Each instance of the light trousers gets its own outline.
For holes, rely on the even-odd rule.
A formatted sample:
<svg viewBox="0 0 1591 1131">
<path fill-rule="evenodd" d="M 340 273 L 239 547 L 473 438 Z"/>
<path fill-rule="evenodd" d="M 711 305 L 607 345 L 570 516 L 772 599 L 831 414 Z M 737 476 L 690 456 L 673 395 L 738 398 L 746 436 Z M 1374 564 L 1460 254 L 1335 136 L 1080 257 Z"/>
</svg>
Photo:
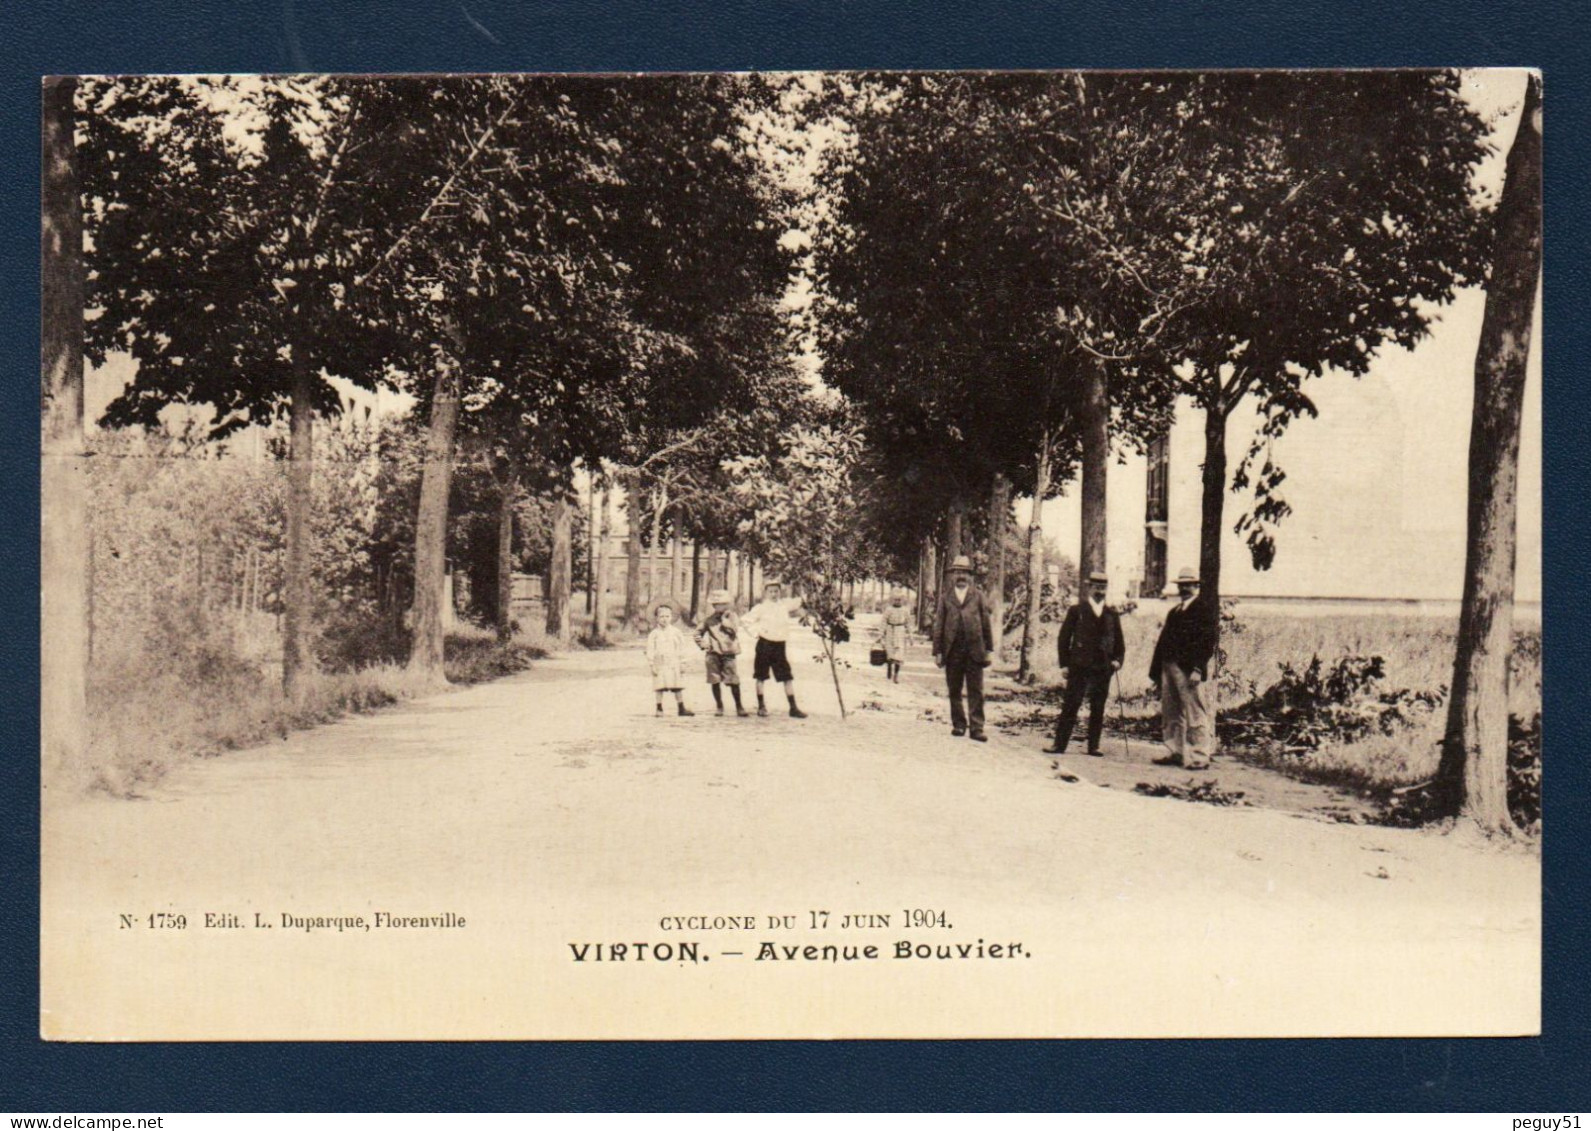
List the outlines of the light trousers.
<svg viewBox="0 0 1591 1131">
<path fill-rule="evenodd" d="M 1168 663 L 1163 666 L 1161 685 L 1163 742 L 1172 755 L 1182 758 L 1185 765 L 1197 766 L 1209 763 L 1214 750 L 1213 722 L 1208 705 L 1210 693 L 1206 692 L 1206 681 L 1194 683 L 1177 663 Z"/>
</svg>

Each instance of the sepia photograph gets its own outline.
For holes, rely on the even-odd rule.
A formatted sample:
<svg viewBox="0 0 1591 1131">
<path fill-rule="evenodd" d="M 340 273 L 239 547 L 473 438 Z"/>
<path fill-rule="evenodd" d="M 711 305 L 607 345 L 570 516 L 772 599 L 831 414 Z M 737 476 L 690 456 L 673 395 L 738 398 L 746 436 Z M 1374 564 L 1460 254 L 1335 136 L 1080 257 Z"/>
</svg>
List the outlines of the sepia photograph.
<svg viewBox="0 0 1591 1131">
<path fill-rule="evenodd" d="M 1542 78 L 1536 70 L 879 71 L 422 75 L 68 75 L 43 80 L 40 1036 L 49 1041 L 592 1040 L 1526 1036 L 1542 1032 Z"/>
</svg>

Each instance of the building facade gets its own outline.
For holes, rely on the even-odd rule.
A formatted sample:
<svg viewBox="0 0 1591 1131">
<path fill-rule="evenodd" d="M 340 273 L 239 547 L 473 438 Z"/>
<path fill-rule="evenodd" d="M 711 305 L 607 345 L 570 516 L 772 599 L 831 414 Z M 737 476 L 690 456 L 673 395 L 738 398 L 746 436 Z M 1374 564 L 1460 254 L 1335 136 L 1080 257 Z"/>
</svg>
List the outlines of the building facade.
<svg viewBox="0 0 1591 1131">
<path fill-rule="evenodd" d="M 1468 455 L 1473 372 L 1484 295 L 1470 290 L 1444 310 L 1430 337 L 1414 351 L 1388 350 L 1362 378 L 1333 372 L 1305 384 L 1319 416 L 1299 418 L 1269 446 L 1269 457 L 1287 474 L 1280 491 L 1293 510 L 1274 530 L 1277 552 L 1270 570 L 1257 570 L 1235 524 L 1253 504 L 1252 490 L 1227 493 L 1222 536 L 1222 595 L 1268 601 L 1362 601 L 1456 605 L 1462 594 L 1467 515 Z M 1184 399 L 1177 406 L 1171 431 L 1140 452 L 1118 451 L 1108 470 L 1108 568 L 1112 599 L 1164 594 L 1180 568 L 1199 566 L 1204 430 L 1203 411 Z M 1516 600 L 1527 609 L 1541 601 L 1542 509 L 1540 326 L 1533 337 L 1519 464 Z M 1075 558 L 1080 539 L 1080 510 L 1074 483 L 1063 497 L 1047 504 L 1044 528 Z M 1235 470 L 1260 428 L 1257 404 L 1242 405 L 1227 421 L 1228 470 Z"/>
</svg>

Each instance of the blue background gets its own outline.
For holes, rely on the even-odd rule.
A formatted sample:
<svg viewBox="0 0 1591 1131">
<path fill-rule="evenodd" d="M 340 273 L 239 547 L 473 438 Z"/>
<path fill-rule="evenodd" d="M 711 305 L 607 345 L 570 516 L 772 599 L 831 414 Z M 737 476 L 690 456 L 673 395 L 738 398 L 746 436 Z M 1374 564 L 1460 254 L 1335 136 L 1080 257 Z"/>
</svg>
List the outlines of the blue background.
<svg viewBox="0 0 1591 1131">
<path fill-rule="evenodd" d="M 1579 364 L 1587 361 L 1587 51 L 1591 5 L 1565 2 L 1148 2 L 907 3 L 903 0 L 741 0 L 713 5 L 679 0 L 396 0 L 156 0 L 115 4 L 10 0 L 0 13 L 0 390 L 0 486 L 10 506 L 0 538 L 4 656 L 14 678 L 0 685 L 4 746 L 0 759 L 0 954 L 0 1112 L 247 1110 L 884 1109 L 1280 1110 L 1295 1109 L 1586 1111 L 1591 1077 L 1587 870 L 1587 728 L 1575 691 L 1591 638 L 1584 593 L 1587 391 Z M 639 70 L 901 67 L 920 68 L 1486 65 L 1541 66 L 1546 76 L 1545 496 L 1546 774 L 1544 1038 L 1520 1040 L 1161 1042 L 792 1042 L 788 1043 L 45 1045 L 37 1040 L 37 668 L 38 76 L 88 72 Z"/>
</svg>

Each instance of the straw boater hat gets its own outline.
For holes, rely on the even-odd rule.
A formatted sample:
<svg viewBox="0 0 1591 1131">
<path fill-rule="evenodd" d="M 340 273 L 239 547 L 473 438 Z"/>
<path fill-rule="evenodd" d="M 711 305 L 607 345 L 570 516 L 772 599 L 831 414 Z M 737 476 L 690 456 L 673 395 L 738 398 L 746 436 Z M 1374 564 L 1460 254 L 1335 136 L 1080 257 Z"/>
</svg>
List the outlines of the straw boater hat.
<svg viewBox="0 0 1591 1131">
<path fill-rule="evenodd" d="M 1176 584 L 1199 584 L 1199 578 L 1197 572 L 1191 568 L 1183 568 L 1179 573 L 1176 579 Z"/>
<path fill-rule="evenodd" d="M 1109 584 L 1108 576 L 1104 572 L 1094 571 L 1088 575 L 1087 581 L 1090 583 Z"/>
<path fill-rule="evenodd" d="M 949 567 L 949 573 L 973 573 L 973 568 L 972 563 L 969 557 L 965 555 L 958 555 L 952 562 Z"/>
<path fill-rule="evenodd" d="M 728 589 L 720 588 L 711 591 L 708 596 L 709 604 L 726 604 L 730 603 L 731 599 Z"/>
</svg>

